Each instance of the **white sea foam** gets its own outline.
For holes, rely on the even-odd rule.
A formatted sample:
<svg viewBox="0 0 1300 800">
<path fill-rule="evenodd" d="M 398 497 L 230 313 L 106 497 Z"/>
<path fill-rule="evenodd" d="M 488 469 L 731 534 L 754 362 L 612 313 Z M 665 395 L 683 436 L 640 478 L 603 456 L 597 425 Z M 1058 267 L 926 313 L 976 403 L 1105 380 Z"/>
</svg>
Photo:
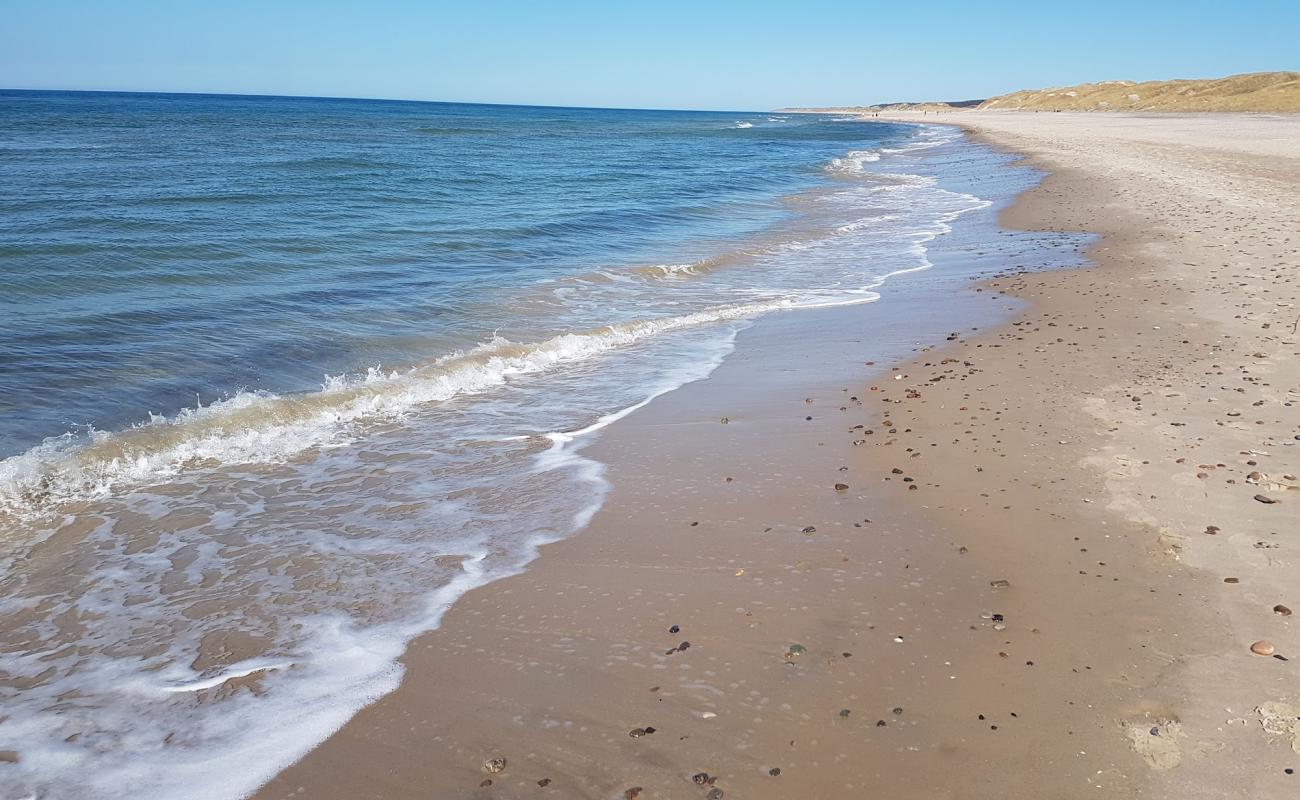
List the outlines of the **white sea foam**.
<svg viewBox="0 0 1300 800">
<path fill-rule="evenodd" d="M 881 156 L 880 152 L 875 150 L 857 150 L 848 152 L 845 156 L 832 159 L 826 170 L 832 173 L 845 174 L 853 176 L 861 176 L 866 172 L 865 164 L 879 161 Z"/>
<path fill-rule="evenodd" d="M 51 556 L 67 576 L 57 593 L 10 582 L 0 594 L 0 614 L 33 616 L 32 633 L 48 647 L 4 658 L 0 670 L 23 679 L 58 670 L 6 704 L 6 732 L 22 748 L 21 762 L 9 767 L 16 793 L 45 797 L 234 800 L 251 792 L 401 681 L 400 655 L 411 638 L 438 626 L 447 608 L 465 591 L 524 569 L 540 546 L 588 525 L 608 493 L 603 465 L 580 452 L 591 437 L 675 387 L 708 376 L 732 348 L 736 332 L 764 313 L 872 302 L 888 278 L 932 267 L 926 245 L 961 215 L 988 202 L 942 188 L 929 176 L 892 168 L 944 139 L 929 133 L 910 150 L 848 153 L 834 190 L 806 200 L 811 224 L 723 259 L 598 272 L 537 287 L 549 313 L 562 314 L 568 331 L 511 340 L 501 336 L 413 368 L 326 378 L 319 391 L 289 396 L 250 392 L 123 431 L 62 438 L 0 463 L 0 510 L 45 509 L 49 542 L 73 541 L 72 557 Z M 267 645 L 232 663 L 202 661 L 206 636 L 232 631 L 258 635 Z M 58 503 L 91 500 L 78 519 L 103 520 L 82 533 Z M 71 634 L 51 621 L 63 618 L 87 619 L 85 634 Z M 619 310 L 632 317 L 600 326 Z"/>
<path fill-rule="evenodd" d="M 115 435 L 95 433 L 86 441 L 66 436 L 0 462 L 0 507 L 19 514 L 68 500 L 102 497 L 120 490 L 171 479 L 188 470 L 222 465 L 279 462 L 311 448 L 335 445 L 351 440 L 357 424 L 398 418 L 415 408 L 493 389 L 513 379 L 583 361 L 670 331 L 757 316 L 776 310 L 870 300 L 875 298 L 858 295 L 836 299 L 786 297 L 754 303 L 722 305 L 682 315 L 629 321 L 596 329 L 561 334 L 538 343 L 517 343 L 499 337 L 463 353 L 451 354 L 427 365 L 403 371 L 369 370 L 365 375 L 328 377 L 319 392 L 290 396 L 244 391 L 227 400 L 186 410 L 170 418 L 156 417 L 148 423 Z"/>
<path fill-rule="evenodd" d="M 749 122 L 743 121 L 737 121 L 733 126 L 733 128 L 740 129 L 745 129 L 752 128 L 753 124 Z"/>
</svg>

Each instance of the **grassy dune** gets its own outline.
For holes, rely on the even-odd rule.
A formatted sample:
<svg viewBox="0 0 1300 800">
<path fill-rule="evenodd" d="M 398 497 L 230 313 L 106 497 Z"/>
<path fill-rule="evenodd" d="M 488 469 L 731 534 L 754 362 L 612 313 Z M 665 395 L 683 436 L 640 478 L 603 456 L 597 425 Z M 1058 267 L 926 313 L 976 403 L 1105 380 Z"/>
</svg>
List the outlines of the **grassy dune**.
<svg viewBox="0 0 1300 800">
<path fill-rule="evenodd" d="M 1300 112 L 1300 72 L 1268 72 L 1244 74 L 1209 80 L 1176 80 L 1143 82 L 1111 81 L 1060 88 L 1020 91 L 988 99 L 977 107 L 982 110 L 1092 111 L 1108 110 L 1181 112 L 1203 111 Z"/>
<path fill-rule="evenodd" d="M 1036 111 L 1271 112 L 1300 112 L 1300 72 L 1281 71 L 1242 74 L 1216 79 L 1151 81 L 1138 83 L 1130 81 L 1109 81 L 1065 87 L 1017 91 L 980 101 L 942 102 L 912 102 L 820 109 L 783 109 L 789 111 L 827 111 L 861 113 L 903 111 L 1019 110 Z"/>
</svg>

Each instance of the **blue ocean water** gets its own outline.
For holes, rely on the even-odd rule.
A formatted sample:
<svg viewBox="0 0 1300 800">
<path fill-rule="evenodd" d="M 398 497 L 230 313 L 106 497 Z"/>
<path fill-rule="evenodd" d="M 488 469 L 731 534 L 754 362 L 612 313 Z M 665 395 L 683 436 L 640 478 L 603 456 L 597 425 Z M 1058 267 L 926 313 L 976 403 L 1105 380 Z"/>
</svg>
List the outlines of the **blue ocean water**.
<svg viewBox="0 0 1300 800">
<path fill-rule="evenodd" d="M 787 217 L 779 197 L 826 183 L 825 163 L 852 148 L 876 148 L 907 137 L 904 127 L 794 116 L 510 107 L 358 100 L 11 91 L 0 93 L 0 269 L 4 281 L 0 333 L 0 456 L 11 456 L 70 431 L 110 431 L 250 390 L 293 392 L 317 389 L 323 378 L 376 366 L 409 366 L 490 337 L 494 329 L 534 328 L 499 312 L 522 286 L 569 275 L 658 263 L 691 263 Z"/>
<path fill-rule="evenodd" d="M 241 798 L 400 680 L 399 654 L 468 588 L 522 570 L 542 543 L 573 534 L 598 510 L 606 492 L 602 465 L 580 453 L 595 432 L 657 395 L 708 375 L 732 349 L 737 332 L 769 313 L 878 301 L 890 276 L 931 268 L 927 245 L 1025 187 L 1033 177 L 951 129 L 822 116 L 502 107 L 356 100 L 0 91 L 0 605 L 0 748 L 21 756 L 7 771 L 21 791 L 42 797 Z M 1016 239 L 991 248 L 1023 259 L 1035 242 Z M 993 223 L 986 219 L 961 241 L 982 249 Z"/>
</svg>

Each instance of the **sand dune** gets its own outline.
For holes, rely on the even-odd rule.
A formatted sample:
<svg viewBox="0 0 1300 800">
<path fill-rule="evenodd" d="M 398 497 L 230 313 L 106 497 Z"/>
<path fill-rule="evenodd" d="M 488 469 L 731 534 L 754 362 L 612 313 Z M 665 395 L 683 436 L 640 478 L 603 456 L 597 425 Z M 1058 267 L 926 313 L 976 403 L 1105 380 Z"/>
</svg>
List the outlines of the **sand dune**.
<svg viewBox="0 0 1300 800">
<path fill-rule="evenodd" d="M 782 109 L 786 111 L 867 113 L 878 112 L 917 111 L 940 112 L 967 110 L 1095 111 L 1220 112 L 1300 112 L 1300 72 L 1279 71 L 1241 74 L 1218 79 L 1176 80 L 1137 82 L 1120 80 L 1081 84 L 1076 86 L 1017 91 L 980 101 L 909 102 L 817 109 Z"/>
<path fill-rule="evenodd" d="M 1291 112 L 1300 111 L 1300 72 L 1268 72 L 1237 75 L 1215 80 L 1173 80 L 1136 83 L 1131 81 L 1108 81 L 1071 87 L 1020 91 L 992 98 L 979 105 L 979 110 L 1096 111 L 1110 110 L 1183 112 L 1190 111 L 1224 111 Z"/>
</svg>

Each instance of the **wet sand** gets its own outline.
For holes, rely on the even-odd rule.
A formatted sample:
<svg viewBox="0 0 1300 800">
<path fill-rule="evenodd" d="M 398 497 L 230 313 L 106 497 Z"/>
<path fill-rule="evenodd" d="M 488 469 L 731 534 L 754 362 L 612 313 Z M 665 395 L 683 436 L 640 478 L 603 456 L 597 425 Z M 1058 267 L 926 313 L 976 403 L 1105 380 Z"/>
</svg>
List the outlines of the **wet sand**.
<svg viewBox="0 0 1300 800">
<path fill-rule="evenodd" d="M 1299 441 L 1300 120 L 1293 118 L 965 114 L 960 121 L 993 143 L 1024 153 L 1052 174 L 1003 216 L 1008 227 L 1099 232 L 1089 269 L 999 275 L 981 285 L 933 285 L 948 301 L 920 292 L 886 314 L 855 308 L 773 316 L 742 334 L 736 351 L 708 380 L 681 388 L 611 427 L 587 453 L 609 464 L 610 499 L 583 534 L 548 546 L 526 573 L 470 592 L 408 650 L 404 683 L 263 789 L 259 798 L 770 797 L 909 797 L 1284 796 L 1300 787 L 1300 700 L 1294 662 L 1250 653 L 1251 643 L 1267 638 L 1278 655 L 1300 657 L 1300 637 L 1275 604 L 1300 608 L 1300 566 L 1288 554 L 1300 534 Z M 976 332 L 983 306 L 1012 317 L 1009 324 Z"/>
</svg>

